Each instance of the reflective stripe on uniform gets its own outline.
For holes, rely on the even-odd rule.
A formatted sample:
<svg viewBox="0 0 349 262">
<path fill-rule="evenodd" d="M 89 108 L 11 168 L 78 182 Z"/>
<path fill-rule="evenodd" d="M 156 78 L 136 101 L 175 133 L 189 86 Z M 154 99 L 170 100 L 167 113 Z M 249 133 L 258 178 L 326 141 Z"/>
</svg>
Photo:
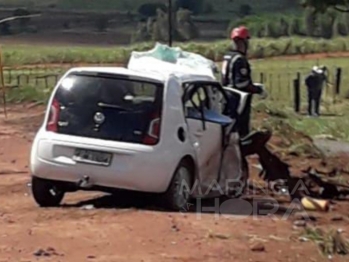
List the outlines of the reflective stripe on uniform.
<svg viewBox="0 0 349 262">
<path fill-rule="evenodd" d="M 233 78 L 233 66 L 238 59 L 243 57 L 239 54 L 237 54 L 237 56 L 236 54 L 230 62 L 229 67 L 229 75 L 228 77 L 229 81 L 231 84 L 234 83 Z"/>
<path fill-rule="evenodd" d="M 224 75 L 228 72 L 226 72 L 227 66 L 231 57 L 230 55 L 226 55 L 225 57 L 224 55 L 224 59 L 222 65 L 221 71 L 222 75 Z"/>
<path fill-rule="evenodd" d="M 226 74 L 226 70 L 228 62 L 229 61 L 224 60 L 222 64 L 221 72 L 223 76 L 224 75 Z"/>
</svg>

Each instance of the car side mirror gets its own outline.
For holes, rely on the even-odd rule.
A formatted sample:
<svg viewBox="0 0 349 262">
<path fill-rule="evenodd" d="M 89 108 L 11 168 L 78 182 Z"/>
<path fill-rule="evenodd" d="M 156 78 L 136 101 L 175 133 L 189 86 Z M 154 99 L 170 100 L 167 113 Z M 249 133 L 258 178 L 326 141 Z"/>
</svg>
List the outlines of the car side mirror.
<svg viewBox="0 0 349 262">
<path fill-rule="evenodd" d="M 233 121 L 231 118 L 221 114 L 213 110 L 204 109 L 203 112 L 203 117 L 201 113 L 202 112 L 200 112 L 194 108 L 188 108 L 187 114 L 187 118 L 190 119 L 199 120 L 203 120 L 207 122 L 214 123 L 223 126 L 227 126 L 233 123 Z"/>
</svg>

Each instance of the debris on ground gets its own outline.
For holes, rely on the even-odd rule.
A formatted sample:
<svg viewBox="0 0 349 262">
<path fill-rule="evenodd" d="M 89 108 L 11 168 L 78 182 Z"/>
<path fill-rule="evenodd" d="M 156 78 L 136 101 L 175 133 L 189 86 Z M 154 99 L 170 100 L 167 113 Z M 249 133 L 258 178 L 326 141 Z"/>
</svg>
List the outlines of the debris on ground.
<svg viewBox="0 0 349 262">
<path fill-rule="evenodd" d="M 210 231 L 208 234 L 208 238 L 215 239 L 217 239 L 226 240 L 230 238 L 230 236 L 228 235 L 223 234 L 219 233 L 215 233 Z"/>
<path fill-rule="evenodd" d="M 313 214 L 309 214 L 309 212 L 299 212 L 295 214 L 294 215 L 294 219 L 299 221 L 300 220 L 315 222 L 317 221 L 317 219 Z"/>
<path fill-rule="evenodd" d="M 49 247 L 45 249 L 39 249 L 33 253 L 34 256 L 41 257 L 59 256 L 63 256 L 61 254 L 57 253 L 55 249 L 51 247 Z"/>
<path fill-rule="evenodd" d="M 308 212 L 334 212 L 334 208 L 335 200 L 345 199 L 349 194 L 349 188 L 348 179 L 345 178 L 345 169 L 339 167 L 346 166 L 339 162 L 341 159 L 334 159 L 324 156 L 321 152 L 314 144 L 311 138 L 305 136 L 300 140 L 299 138 L 302 134 L 295 132 L 286 132 L 282 126 L 283 138 L 277 141 L 271 141 L 260 146 L 254 151 L 249 149 L 246 155 L 258 154 L 259 164 L 251 165 L 259 171 L 259 178 L 263 180 L 265 184 L 254 181 L 249 182 L 249 190 L 260 195 L 267 195 L 280 198 L 288 196 L 298 212 L 292 213 L 293 217 L 293 229 L 299 231 L 306 231 L 305 235 L 298 238 L 299 241 L 304 242 L 313 241 L 318 245 L 322 253 L 332 257 L 337 254 L 345 255 L 349 253 L 349 243 L 344 238 L 340 231 L 332 232 L 325 232 L 320 229 L 312 229 L 310 226 L 318 222 L 318 218 Z M 306 168 L 292 170 L 292 164 L 287 161 L 300 155 L 303 156 Z M 251 247 L 251 251 L 264 251 L 264 246 L 258 243 Z M 335 222 L 345 220 L 341 215 L 332 215 L 330 221 Z M 316 160 L 324 170 L 317 168 L 313 168 L 311 163 Z M 271 133 L 267 134 L 271 139 Z M 259 138 L 258 135 L 251 138 Z M 293 145 L 302 145 L 297 147 Z M 293 130 L 290 126 L 289 130 Z M 296 140 L 298 144 L 294 144 Z"/>
<path fill-rule="evenodd" d="M 259 242 L 257 243 L 253 243 L 250 248 L 251 251 L 256 252 L 263 252 L 265 251 L 265 247 L 264 244 L 263 244 Z"/>
<path fill-rule="evenodd" d="M 309 239 L 305 237 L 299 237 L 299 241 L 302 242 L 309 242 Z"/>
<path fill-rule="evenodd" d="M 345 220 L 343 218 L 343 216 L 337 215 L 333 217 L 332 216 L 331 221 L 332 221 L 336 222 Z"/>
<path fill-rule="evenodd" d="M 84 205 L 86 206 L 82 206 L 81 209 L 84 210 L 91 210 L 95 209 L 94 205 Z"/>
<path fill-rule="evenodd" d="M 299 220 L 297 221 L 296 221 L 292 224 L 296 227 L 306 227 L 307 224 L 306 223 L 304 220 Z"/>
<path fill-rule="evenodd" d="M 321 211 L 328 212 L 330 207 L 329 201 L 323 200 L 314 199 L 307 197 L 303 197 L 301 200 L 302 205 L 305 210 L 314 211 Z"/>
</svg>

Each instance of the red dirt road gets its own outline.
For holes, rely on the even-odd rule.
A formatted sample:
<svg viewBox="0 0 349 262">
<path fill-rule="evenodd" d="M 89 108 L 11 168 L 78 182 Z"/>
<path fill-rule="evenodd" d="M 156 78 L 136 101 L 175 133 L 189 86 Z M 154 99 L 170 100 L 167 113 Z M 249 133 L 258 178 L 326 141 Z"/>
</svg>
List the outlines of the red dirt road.
<svg viewBox="0 0 349 262">
<path fill-rule="evenodd" d="M 65 198 L 63 207 L 54 209 L 40 209 L 34 203 L 27 185 L 30 179 L 28 171 L 28 161 L 30 148 L 33 137 L 42 120 L 43 108 L 30 108 L 26 105 L 10 106 L 8 119 L 0 118 L 0 261 L 65 261 L 69 262 L 92 261 L 104 262 L 125 261 L 178 261 L 182 262 L 207 261 L 257 261 L 283 261 L 327 261 L 328 259 L 320 254 L 315 244 L 311 242 L 301 242 L 297 239 L 301 231 L 293 229 L 292 221 L 281 220 L 280 216 L 245 217 L 241 216 L 221 216 L 217 218 L 213 214 L 205 213 L 200 218 L 194 213 L 168 213 L 142 208 L 132 208 L 133 204 L 121 207 L 116 203 L 131 202 L 126 199 L 111 200 L 107 198 L 95 200 L 100 195 L 93 193 L 76 193 Z M 349 210 L 347 203 L 341 203 L 334 212 L 326 216 L 316 213 L 319 218 L 317 223 L 328 228 L 338 228 L 349 229 L 347 221 Z M 344 219 L 331 225 L 327 221 L 338 212 Z M 264 252 L 251 251 L 252 243 L 261 243 L 265 248 Z M 97 207 L 90 210 L 80 208 L 88 200 Z M 334 257 L 332 261 L 348 261 L 346 257 Z M 23 170 L 24 174 L 14 174 Z"/>
</svg>

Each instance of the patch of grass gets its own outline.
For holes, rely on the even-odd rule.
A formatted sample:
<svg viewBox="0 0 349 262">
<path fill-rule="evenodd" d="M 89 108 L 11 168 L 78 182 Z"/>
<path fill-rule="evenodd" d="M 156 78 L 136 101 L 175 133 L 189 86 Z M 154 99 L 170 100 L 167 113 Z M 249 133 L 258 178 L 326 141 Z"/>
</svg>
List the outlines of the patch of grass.
<svg viewBox="0 0 349 262">
<path fill-rule="evenodd" d="M 283 143 L 288 149 L 290 153 L 293 152 L 296 154 L 303 153 L 308 153 L 312 155 L 317 155 L 320 153 L 314 148 L 308 145 L 312 145 L 311 138 L 321 135 L 327 135 L 339 139 L 349 141 L 349 119 L 347 116 L 349 113 L 349 102 L 344 102 L 330 107 L 331 111 L 323 110 L 323 116 L 316 118 L 310 118 L 304 115 L 299 115 L 293 112 L 293 107 L 285 105 L 284 101 L 269 101 L 265 102 L 255 102 L 252 118 L 252 123 L 255 128 L 262 127 L 274 130 L 272 131 L 283 139 Z"/>
<path fill-rule="evenodd" d="M 6 45 L 2 47 L 4 59 L 4 64 L 7 66 L 32 65 L 38 64 L 61 63 L 86 63 L 103 64 L 107 63 L 124 64 L 128 62 L 131 52 L 135 50 L 142 51 L 151 49 L 155 43 L 144 43 L 125 47 L 69 47 L 49 46 Z M 249 54 L 251 58 L 265 58 L 285 55 L 304 54 L 308 54 L 316 52 L 330 52 L 349 51 L 349 38 L 338 38 L 330 40 L 322 40 L 306 38 L 281 38 L 279 39 L 256 39 L 252 40 Z M 205 56 L 210 59 L 217 61 L 221 61 L 224 55 L 228 50 L 230 46 L 230 41 L 217 41 L 208 43 L 191 42 L 185 43 L 174 43 L 178 46 L 187 51 L 195 52 Z M 282 65 L 279 61 L 279 65 L 287 68 L 286 64 Z M 261 64 L 255 62 L 255 67 Z M 272 62 L 268 62 L 270 67 L 272 67 Z M 264 63 L 263 68 L 268 67 Z M 303 48 L 307 46 L 310 48 Z"/>
<path fill-rule="evenodd" d="M 17 88 L 12 88 L 8 90 L 7 89 L 6 98 L 8 103 L 12 103 L 31 102 L 46 103 L 48 100 L 52 91 L 52 88 L 45 88 L 41 86 L 32 86 L 28 85 L 28 86 Z"/>
<path fill-rule="evenodd" d="M 349 247 L 348 241 L 345 239 L 343 237 L 339 231 L 330 230 L 326 231 L 323 230 L 318 228 L 313 228 L 307 227 L 305 230 L 303 237 L 310 240 L 311 241 L 315 242 L 318 246 L 322 254 L 327 256 L 332 255 L 338 254 L 341 255 L 347 255 L 349 252 L 348 245 Z"/>
</svg>

